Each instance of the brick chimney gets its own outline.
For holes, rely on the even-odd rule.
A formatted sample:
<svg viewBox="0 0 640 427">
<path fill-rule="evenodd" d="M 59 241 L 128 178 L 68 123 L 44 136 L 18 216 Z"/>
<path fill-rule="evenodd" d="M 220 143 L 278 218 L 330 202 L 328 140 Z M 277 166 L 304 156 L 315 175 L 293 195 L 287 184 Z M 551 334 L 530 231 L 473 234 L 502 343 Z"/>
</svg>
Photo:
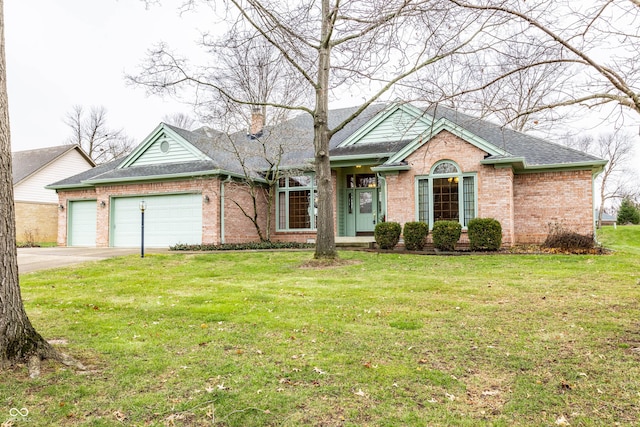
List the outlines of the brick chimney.
<svg viewBox="0 0 640 427">
<path fill-rule="evenodd" d="M 261 135 L 264 127 L 265 121 L 265 115 L 262 107 L 255 106 L 252 108 L 251 115 L 250 132 L 250 136 L 257 137 Z"/>
</svg>

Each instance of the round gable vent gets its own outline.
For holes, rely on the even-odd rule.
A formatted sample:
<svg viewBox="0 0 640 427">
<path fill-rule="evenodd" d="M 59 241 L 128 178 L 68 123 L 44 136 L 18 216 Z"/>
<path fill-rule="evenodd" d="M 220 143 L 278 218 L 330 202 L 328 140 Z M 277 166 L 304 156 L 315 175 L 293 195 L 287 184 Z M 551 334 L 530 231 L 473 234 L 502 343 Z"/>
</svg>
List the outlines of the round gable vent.
<svg viewBox="0 0 640 427">
<path fill-rule="evenodd" d="M 169 142 L 165 140 L 166 141 L 162 141 L 160 145 L 160 150 L 164 153 L 168 153 L 170 148 L 170 146 Z"/>
</svg>

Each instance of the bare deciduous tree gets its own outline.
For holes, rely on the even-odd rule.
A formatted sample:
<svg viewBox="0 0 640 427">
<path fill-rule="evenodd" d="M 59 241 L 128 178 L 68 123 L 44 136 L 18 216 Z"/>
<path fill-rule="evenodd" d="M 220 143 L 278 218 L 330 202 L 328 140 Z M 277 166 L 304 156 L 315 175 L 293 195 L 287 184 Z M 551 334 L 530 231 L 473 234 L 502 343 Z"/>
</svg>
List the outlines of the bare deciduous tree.
<svg viewBox="0 0 640 427">
<path fill-rule="evenodd" d="M 226 0 L 215 7 L 224 15 L 222 21 L 231 26 L 238 36 L 238 43 L 246 43 L 256 38 L 274 49 L 282 66 L 279 78 L 296 81 L 302 92 L 313 96 L 309 102 L 270 101 L 255 100 L 238 93 L 228 84 L 233 79 L 217 78 L 230 73 L 210 73 L 207 67 L 192 67 L 187 59 L 179 56 L 163 45 L 152 52 L 137 77 L 129 77 L 132 82 L 146 86 L 152 92 L 174 91 L 188 83 L 202 91 L 205 87 L 227 102 L 284 108 L 308 114 L 313 118 L 314 134 L 314 163 L 318 193 L 318 217 L 315 258 L 336 258 L 333 212 L 333 193 L 329 152 L 331 138 L 373 103 L 385 96 L 391 96 L 396 85 L 414 74 L 427 71 L 430 66 L 459 55 L 475 54 L 482 49 L 489 49 L 490 45 L 474 45 L 476 38 L 489 30 L 489 26 L 503 24 L 498 20 L 489 24 L 445 1 L 405 0 L 372 1 L 364 0 L 322 0 L 311 3 L 303 2 L 295 3 L 266 0 Z M 331 95 L 348 91 L 362 91 L 364 102 L 350 117 L 331 129 L 328 123 L 328 108 Z M 189 0 L 184 6 L 191 7 L 210 3 L 204 0 Z M 220 56 L 215 55 L 212 70 L 220 61 Z"/>
<path fill-rule="evenodd" d="M 501 0 L 489 3 L 463 0 L 449 0 L 454 4 L 466 9 L 490 14 L 487 19 L 510 17 L 510 26 L 521 26 L 525 34 L 530 37 L 530 43 L 540 49 L 547 48 L 557 51 L 553 58 L 540 61 L 534 58 L 519 57 L 524 61 L 510 71 L 485 82 L 484 87 L 488 85 L 500 85 L 514 74 L 560 62 L 570 65 L 570 85 L 565 85 L 562 91 L 557 92 L 557 99 L 547 100 L 539 105 L 532 105 L 519 112 L 519 116 L 526 116 L 550 109 L 569 106 L 582 106 L 593 108 L 611 105 L 640 113 L 640 70 L 637 66 L 637 59 L 640 55 L 640 6 L 637 0 L 597 0 L 586 2 L 578 2 L 567 0 L 545 0 L 533 2 L 526 2 L 511 0 Z M 496 50 L 508 50 L 509 43 L 497 43 Z M 501 33 L 508 32 L 509 28 L 504 28 Z"/>
<path fill-rule="evenodd" d="M 606 206 L 617 200 L 619 201 L 625 198 L 634 197 L 638 191 L 638 178 L 629 167 L 633 156 L 635 147 L 634 138 L 629 134 L 621 131 L 603 134 L 596 138 L 584 137 L 577 139 L 568 139 L 567 145 L 607 160 L 608 162 L 598 179 L 598 187 L 601 205 L 598 211 L 598 224 L 602 223 L 602 215 Z"/>
<path fill-rule="evenodd" d="M 108 126 L 106 117 L 107 111 L 104 106 L 93 107 L 87 112 L 84 107 L 77 105 L 65 117 L 64 122 L 72 129 L 72 134 L 67 141 L 70 144 L 75 144 L 80 145 L 96 164 L 100 164 L 113 160 L 129 153 L 132 149 L 134 145 L 133 139 L 127 136 L 123 129 L 112 129 Z"/>
<path fill-rule="evenodd" d="M 172 114 L 163 116 L 162 121 L 168 124 L 178 127 L 182 129 L 191 130 L 197 125 L 197 121 L 193 118 L 186 114 L 182 113 L 176 113 Z"/>
</svg>

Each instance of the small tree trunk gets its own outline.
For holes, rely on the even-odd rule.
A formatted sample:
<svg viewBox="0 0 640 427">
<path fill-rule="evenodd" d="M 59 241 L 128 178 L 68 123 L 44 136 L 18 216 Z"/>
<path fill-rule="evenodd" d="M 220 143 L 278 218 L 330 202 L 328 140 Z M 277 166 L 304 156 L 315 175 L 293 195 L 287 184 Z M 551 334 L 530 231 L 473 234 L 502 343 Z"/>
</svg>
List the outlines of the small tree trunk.
<svg viewBox="0 0 640 427">
<path fill-rule="evenodd" d="M 58 358 L 56 352 L 49 343 L 38 334 L 31 324 L 25 312 L 20 292 L 18 271 L 15 226 L 15 214 L 13 198 L 10 134 L 8 111 L 8 100 L 6 84 L 6 73 L 4 27 L 3 0 L 0 0 L 0 281 L 0 369 L 18 362 L 25 363 L 35 356 L 40 359 L 49 358 Z"/>
</svg>

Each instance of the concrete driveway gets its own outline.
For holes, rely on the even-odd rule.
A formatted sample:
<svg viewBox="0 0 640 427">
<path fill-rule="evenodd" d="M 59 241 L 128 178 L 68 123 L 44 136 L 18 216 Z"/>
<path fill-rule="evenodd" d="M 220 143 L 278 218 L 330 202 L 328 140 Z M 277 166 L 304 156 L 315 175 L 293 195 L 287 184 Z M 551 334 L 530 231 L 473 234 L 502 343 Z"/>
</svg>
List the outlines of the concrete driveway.
<svg viewBox="0 0 640 427">
<path fill-rule="evenodd" d="M 41 270 L 54 268 L 115 257 L 134 254 L 140 254 L 140 248 L 100 248 L 78 247 L 52 247 L 48 248 L 18 248 L 17 252 L 18 258 L 19 273 L 27 273 Z M 152 253 L 167 252 L 169 249 L 155 248 L 145 248 L 145 254 Z"/>
</svg>

